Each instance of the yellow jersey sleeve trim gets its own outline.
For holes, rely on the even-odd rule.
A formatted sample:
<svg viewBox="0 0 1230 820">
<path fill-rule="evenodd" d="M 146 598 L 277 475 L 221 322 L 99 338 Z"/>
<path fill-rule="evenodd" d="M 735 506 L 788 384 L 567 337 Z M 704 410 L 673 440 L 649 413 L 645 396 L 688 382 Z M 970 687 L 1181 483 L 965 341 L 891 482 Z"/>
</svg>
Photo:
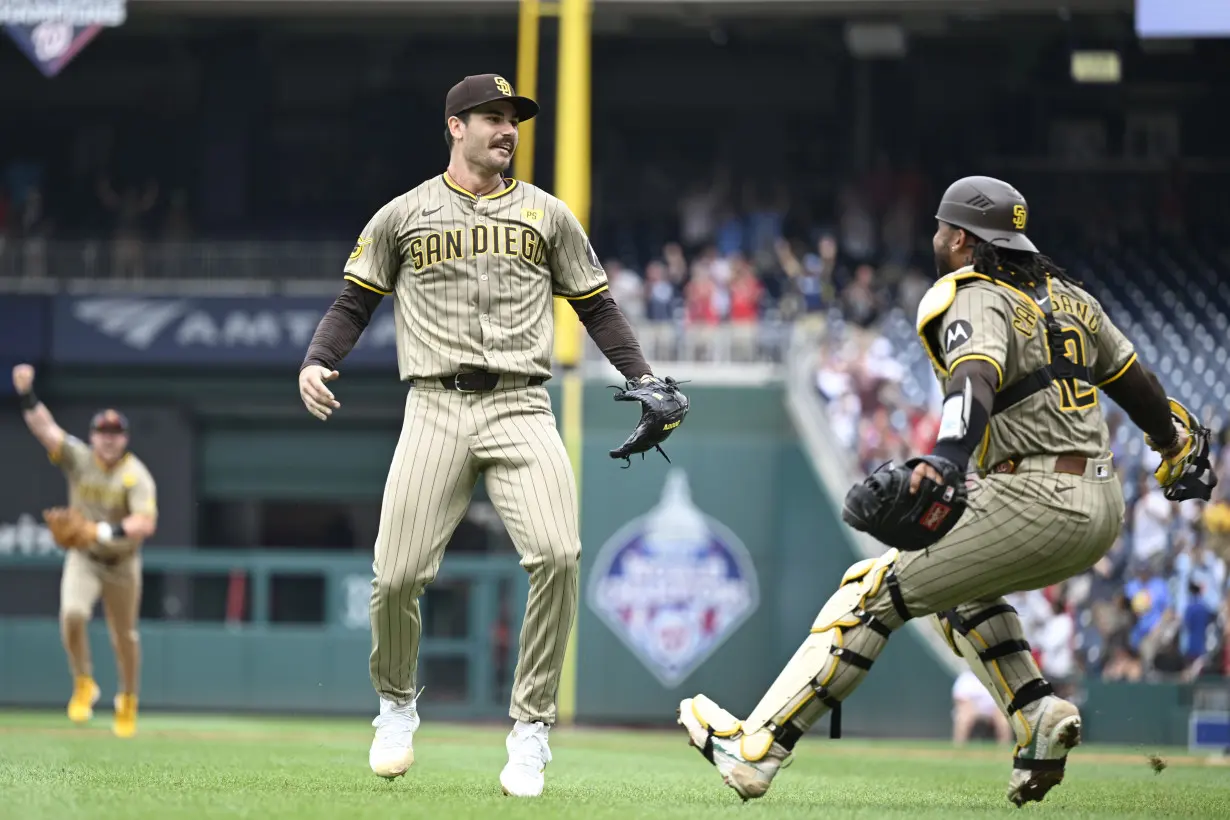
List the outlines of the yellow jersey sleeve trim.
<svg viewBox="0 0 1230 820">
<path fill-rule="evenodd" d="M 1112 383 L 1122 377 L 1127 371 L 1133 363 L 1137 361 L 1137 353 L 1133 352 L 1121 368 L 1110 377 L 1098 383 L 1096 386 L 1100 388 Z"/>
<path fill-rule="evenodd" d="M 558 297 L 570 301 L 579 301 L 587 299 L 609 289 L 609 284 L 605 284 L 589 292 L 581 295 L 554 294 Z"/>
<path fill-rule="evenodd" d="M 988 423 L 982 438 L 976 460 L 977 466 L 979 470 L 985 470 L 985 460 L 989 449 L 991 429 L 991 425 Z"/>
<path fill-rule="evenodd" d="M 962 362 L 973 360 L 979 360 L 991 363 L 995 368 L 998 376 L 997 391 L 1004 381 L 1002 366 L 992 358 L 984 354 L 970 353 L 962 356 L 955 360 L 949 367 L 949 373 L 953 372 Z"/>
<path fill-rule="evenodd" d="M 363 288 L 376 293 L 382 296 L 389 296 L 393 291 L 383 290 L 375 286 L 352 274 L 345 274 L 343 278 L 356 284 Z"/>
</svg>

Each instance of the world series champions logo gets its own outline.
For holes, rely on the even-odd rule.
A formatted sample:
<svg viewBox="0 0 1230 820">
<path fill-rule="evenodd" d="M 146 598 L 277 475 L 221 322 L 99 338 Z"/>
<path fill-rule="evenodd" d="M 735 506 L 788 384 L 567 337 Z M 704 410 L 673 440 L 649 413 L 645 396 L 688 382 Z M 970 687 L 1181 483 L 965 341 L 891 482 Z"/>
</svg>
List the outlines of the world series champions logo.
<svg viewBox="0 0 1230 820">
<path fill-rule="evenodd" d="M 683 682 L 752 616 L 760 601 L 755 567 L 744 544 L 725 526 L 701 512 L 692 502 L 685 472 L 676 468 L 668 474 L 659 503 L 649 513 L 630 522 L 613 535 L 599 550 L 588 586 L 588 605 L 664 687 L 672 688 Z"/>
<path fill-rule="evenodd" d="M 45 77 L 52 78 L 59 74 L 75 56 L 106 27 L 121 26 L 126 20 L 126 0 L 20 0 L 16 2 L 0 0 L 0 27 Z"/>
</svg>

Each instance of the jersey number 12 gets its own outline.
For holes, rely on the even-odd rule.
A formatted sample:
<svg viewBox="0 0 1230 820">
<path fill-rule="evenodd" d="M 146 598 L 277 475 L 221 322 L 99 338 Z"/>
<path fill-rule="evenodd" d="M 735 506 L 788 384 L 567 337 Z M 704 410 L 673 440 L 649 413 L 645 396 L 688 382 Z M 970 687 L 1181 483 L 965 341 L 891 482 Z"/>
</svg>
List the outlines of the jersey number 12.
<svg viewBox="0 0 1230 820">
<path fill-rule="evenodd" d="M 1075 378 L 1057 379 L 1060 390 L 1060 406 L 1063 411 L 1075 411 L 1092 407 L 1098 403 L 1096 387 L 1087 385 Z M 1066 357 L 1075 364 L 1084 368 L 1088 367 L 1084 337 L 1078 328 L 1064 327 L 1060 335 Z"/>
</svg>

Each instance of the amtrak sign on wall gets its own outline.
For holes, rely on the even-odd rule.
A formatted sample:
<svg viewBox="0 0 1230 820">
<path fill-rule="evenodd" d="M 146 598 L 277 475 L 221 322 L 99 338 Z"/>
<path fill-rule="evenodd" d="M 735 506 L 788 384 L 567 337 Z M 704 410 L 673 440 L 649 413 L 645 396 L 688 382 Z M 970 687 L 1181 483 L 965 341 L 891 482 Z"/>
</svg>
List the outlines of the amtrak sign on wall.
<svg viewBox="0 0 1230 820">
<path fill-rule="evenodd" d="M 132 364 L 297 365 L 302 359 L 319 321 L 332 303 L 332 298 L 288 297 L 209 297 L 187 298 L 131 296 L 105 297 L 57 297 L 52 312 L 52 356 L 58 362 L 80 364 Z M 381 304 L 354 350 L 343 364 L 396 366 L 394 310 Z"/>
<path fill-rule="evenodd" d="M 587 604 L 656 678 L 669 689 L 679 685 L 707 659 L 746 621 L 759 605 L 759 592 L 755 568 L 746 547 L 727 527 L 698 509 L 691 499 L 686 472 L 675 467 L 668 474 L 660 501 L 650 512 L 626 524 L 603 545 L 596 556 L 587 591 Z"/>
</svg>

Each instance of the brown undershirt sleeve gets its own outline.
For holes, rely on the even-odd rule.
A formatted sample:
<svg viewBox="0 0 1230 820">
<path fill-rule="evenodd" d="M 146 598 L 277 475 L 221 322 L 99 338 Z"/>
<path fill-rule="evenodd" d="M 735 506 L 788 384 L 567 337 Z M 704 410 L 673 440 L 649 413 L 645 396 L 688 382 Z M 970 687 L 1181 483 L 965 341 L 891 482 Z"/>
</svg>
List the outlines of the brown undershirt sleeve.
<svg viewBox="0 0 1230 820">
<path fill-rule="evenodd" d="M 321 319 L 310 343 L 300 370 L 310 365 L 318 365 L 333 370 L 354 347 L 382 298 L 380 294 L 348 281 L 346 285 L 333 304 Z"/>
<path fill-rule="evenodd" d="M 606 358 L 627 380 L 638 380 L 642 375 L 652 374 L 652 370 L 644 357 L 639 344 L 625 316 L 607 289 L 583 299 L 569 301 L 589 335 Z"/>
<path fill-rule="evenodd" d="M 1125 411 L 1133 423 L 1145 433 L 1160 447 L 1165 448 L 1174 443 L 1176 436 L 1167 394 L 1154 373 L 1135 360 L 1120 377 L 1102 387 L 1103 391 Z"/>
</svg>

